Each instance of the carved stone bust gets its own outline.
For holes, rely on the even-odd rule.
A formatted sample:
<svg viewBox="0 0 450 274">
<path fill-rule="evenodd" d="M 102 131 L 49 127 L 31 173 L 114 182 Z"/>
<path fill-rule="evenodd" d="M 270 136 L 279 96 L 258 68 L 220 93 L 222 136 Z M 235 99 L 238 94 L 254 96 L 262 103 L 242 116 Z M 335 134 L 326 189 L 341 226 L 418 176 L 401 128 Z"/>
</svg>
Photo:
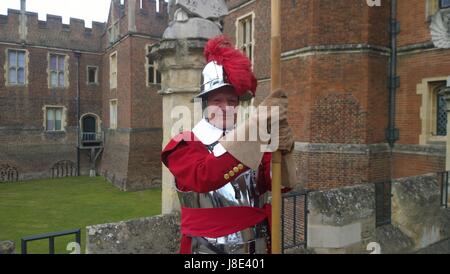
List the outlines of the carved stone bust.
<svg viewBox="0 0 450 274">
<path fill-rule="evenodd" d="M 228 14 L 228 8 L 223 0 L 176 0 L 176 5 L 185 9 L 189 13 L 194 16 L 200 17 L 206 19 L 212 19 L 214 20 L 222 17 Z"/>
<path fill-rule="evenodd" d="M 228 14 L 228 9 L 224 0 L 169 0 L 169 17 L 171 22 L 163 35 L 163 39 L 177 39 L 200 38 L 208 39 L 221 34 L 222 27 L 220 23 L 221 19 Z"/>
</svg>

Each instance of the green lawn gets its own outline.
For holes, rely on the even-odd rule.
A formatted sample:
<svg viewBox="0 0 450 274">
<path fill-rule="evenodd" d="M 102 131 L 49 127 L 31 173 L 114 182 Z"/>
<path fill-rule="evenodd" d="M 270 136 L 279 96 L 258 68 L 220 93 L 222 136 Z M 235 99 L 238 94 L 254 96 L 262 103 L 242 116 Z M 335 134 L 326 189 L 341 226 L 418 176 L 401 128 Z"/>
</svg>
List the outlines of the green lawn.
<svg viewBox="0 0 450 274">
<path fill-rule="evenodd" d="M 66 230 L 81 228 L 82 253 L 85 249 L 85 227 L 90 225 L 101 224 L 157 215 L 161 214 L 161 189 L 155 189 L 137 192 L 122 192 L 101 177 L 92 178 L 86 177 L 74 177 L 69 178 L 50 180 L 42 180 L 4 184 L 0 184 L 0 240 L 14 240 L 16 244 L 16 253 L 21 253 L 20 242 L 21 237 L 51 232 L 58 232 Z M 28 253 L 48 253 L 48 240 L 33 242 L 28 243 Z M 71 253 L 66 250 L 67 243 L 74 241 L 75 236 L 56 238 L 55 243 L 56 253 Z"/>
</svg>

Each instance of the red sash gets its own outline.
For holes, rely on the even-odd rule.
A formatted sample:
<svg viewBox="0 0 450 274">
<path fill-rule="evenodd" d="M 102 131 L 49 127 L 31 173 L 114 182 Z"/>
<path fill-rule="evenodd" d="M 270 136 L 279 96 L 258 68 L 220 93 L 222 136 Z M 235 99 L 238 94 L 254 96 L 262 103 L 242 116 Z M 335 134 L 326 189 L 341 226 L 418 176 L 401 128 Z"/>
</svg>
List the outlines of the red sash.
<svg viewBox="0 0 450 274">
<path fill-rule="evenodd" d="M 191 254 L 192 237 L 200 237 L 217 238 L 238 232 L 255 225 L 268 218 L 269 226 L 271 223 L 271 204 L 267 204 L 263 208 L 245 207 L 202 208 L 200 209 L 182 208 L 181 213 L 181 232 L 182 236 L 180 254 Z"/>
</svg>

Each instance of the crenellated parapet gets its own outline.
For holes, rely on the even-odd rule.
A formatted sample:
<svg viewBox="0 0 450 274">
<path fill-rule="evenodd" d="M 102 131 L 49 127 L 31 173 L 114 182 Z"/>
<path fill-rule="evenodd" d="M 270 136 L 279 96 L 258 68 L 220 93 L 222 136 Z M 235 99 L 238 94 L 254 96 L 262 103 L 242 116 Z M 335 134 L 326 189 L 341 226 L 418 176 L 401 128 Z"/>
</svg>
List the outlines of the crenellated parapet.
<svg viewBox="0 0 450 274">
<path fill-rule="evenodd" d="M 31 12 L 25 12 L 23 17 L 20 10 L 8 9 L 7 15 L 0 15 L 0 42 L 17 43 L 62 48 L 74 50 L 101 51 L 101 47 L 100 40 L 105 31 L 106 23 L 92 22 L 92 28 L 87 28 L 84 20 L 75 18 L 70 18 L 70 24 L 64 24 L 61 16 L 47 14 L 46 20 L 39 20 L 37 13 Z M 23 28 L 20 27 L 23 24 Z"/>
</svg>

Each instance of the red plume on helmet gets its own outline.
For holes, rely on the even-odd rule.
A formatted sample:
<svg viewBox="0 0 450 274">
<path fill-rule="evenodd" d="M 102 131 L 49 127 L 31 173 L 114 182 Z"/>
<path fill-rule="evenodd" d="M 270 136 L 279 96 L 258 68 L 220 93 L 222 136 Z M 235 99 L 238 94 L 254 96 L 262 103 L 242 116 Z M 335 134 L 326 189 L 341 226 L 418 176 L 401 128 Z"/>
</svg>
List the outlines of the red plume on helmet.
<svg viewBox="0 0 450 274">
<path fill-rule="evenodd" d="M 234 88 L 237 95 L 241 96 L 250 91 L 254 97 L 256 93 L 257 83 L 256 78 L 251 69 L 251 62 L 247 56 L 239 50 L 235 49 L 229 39 L 222 35 L 208 41 L 207 45 L 205 47 L 204 53 L 207 63 L 214 61 L 219 65 L 223 66 L 225 74 L 229 82 Z"/>
</svg>

